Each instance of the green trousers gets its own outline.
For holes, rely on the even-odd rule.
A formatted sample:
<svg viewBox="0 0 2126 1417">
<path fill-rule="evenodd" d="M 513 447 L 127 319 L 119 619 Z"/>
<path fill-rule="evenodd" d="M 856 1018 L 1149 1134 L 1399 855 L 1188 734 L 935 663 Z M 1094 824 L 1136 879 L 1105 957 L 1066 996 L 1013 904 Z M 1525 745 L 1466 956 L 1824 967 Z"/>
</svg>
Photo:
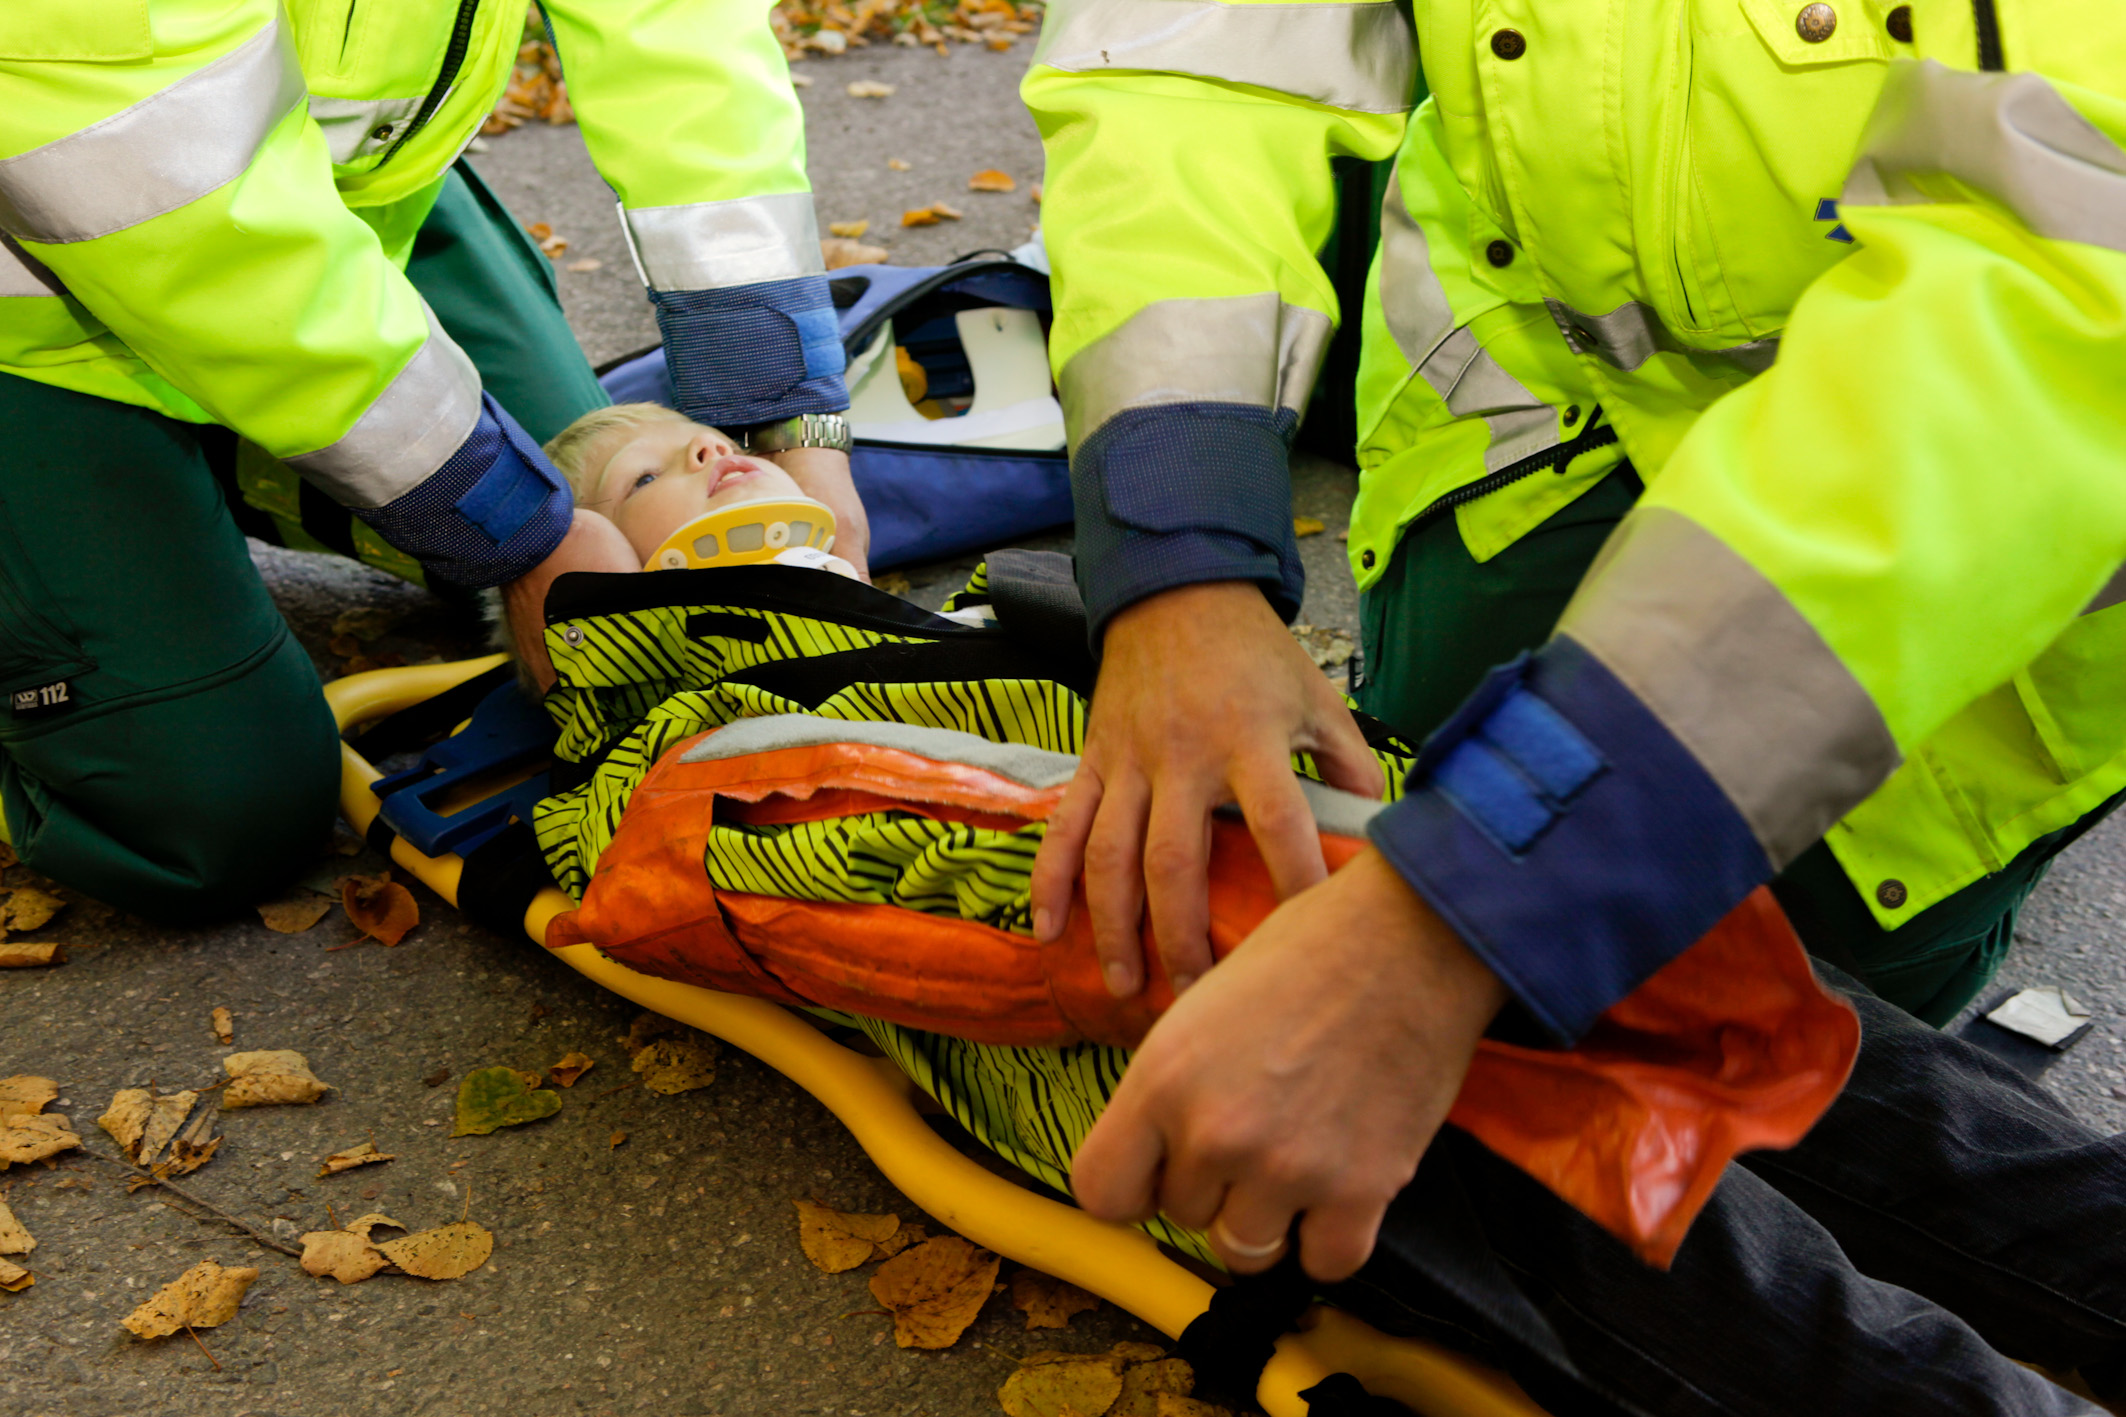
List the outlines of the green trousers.
<svg viewBox="0 0 2126 1417">
<path fill-rule="evenodd" d="M 1362 598 L 1363 678 L 1356 695 L 1362 707 L 1416 742 L 1442 722 L 1493 666 L 1544 643 L 1602 543 L 1644 489 L 1628 462 L 1506 550 L 1481 565 L 1470 556 L 1451 515 L 1416 524 L 1405 533 L 1385 574 Z M 1826 845 L 1819 842 L 1794 861 L 1771 886 L 1810 951 L 1864 980 L 1881 996 L 1937 1027 L 1953 1018 L 1990 981 L 2012 942 L 2017 913 L 2058 852 L 2106 815 L 2120 799 L 2114 798 L 2072 825 L 2032 844 L 2008 865 L 1887 932 L 1878 924 Z"/>
<path fill-rule="evenodd" d="M 141 409 L 0 374 L 0 802 L 16 852 L 31 868 L 125 911 L 173 923 L 222 915 L 261 899 L 317 854 L 335 813 L 339 771 L 336 733 L 309 658 L 293 639 L 253 566 L 240 527 L 270 535 L 277 528 L 233 496 L 236 440 L 226 429 L 178 422 Z M 549 264 L 479 181 L 463 169 L 450 175 L 417 243 L 408 274 L 506 408 L 541 439 L 606 400 L 562 316 Z"/>
</svg>

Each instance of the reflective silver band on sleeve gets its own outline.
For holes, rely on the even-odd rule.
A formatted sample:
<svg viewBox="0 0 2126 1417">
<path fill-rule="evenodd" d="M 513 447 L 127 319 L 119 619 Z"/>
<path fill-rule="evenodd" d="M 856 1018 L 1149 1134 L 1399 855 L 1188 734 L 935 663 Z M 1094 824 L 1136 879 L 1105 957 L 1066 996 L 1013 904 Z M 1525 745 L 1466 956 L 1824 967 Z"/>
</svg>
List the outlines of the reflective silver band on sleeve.
<svg viewBox="0 0 2126 1417">
<path fill-rule="evenodd" d="M 1333 331 L 1325 314 L 1284 302 L 1274 290 L 1246 296 L 1164 300 L 1145 307 L 1118 328 L 1077 352 L 1058 376 L 1067 430 L 1074 447 L 1126 409 L 1183 403 L 1212 402 L 1303 411 Z"/>
<path fill-rule="evenodd" d="M 1404 203 L 1396 176 L 1384 194 L 1381 225 L 1381 300 L 1384 319 L 1406 360 L 1457 417 L 1483 417 L 1491 435 L 1485 454 L 1485 470 L 1492 473 L 1561 442 L 1557 411 L 1504 369 L 1464 325 L 1459 325 L 1446 290 L 1430 262 L 1429 242 Z"/>
<path fill-rule="evenodd" d="M 1712 350 L 1688 345 L 1672 333 L 1648 304 L 1630 300 L 1605 315 L 1587 315 L 1551 297 L 1544 302 L 1573 352 L 1593 355 L 1624 371 L 1633 371 L 1659 351 L 1726 362 L 1749 376 L 1763 373 L 1775 362 L 1780 341 L 1775 337 Z"/>
<path fill-rule="evenodd" d="M 340 504 L 355 510 L 383 507 L 423 483 L 461 447 L 477 426 L 481 413 L 481 381 L 471 361 L 445 333 L 424 303 L 429 329 L 427 340 L 341 438 L 317 450 L 283 460 Z"/>
<path fill-rule="evenodd" d="M 307 97 L 308 112 L 323 132 L 333 164 L 343 165 L 385 152 L 403 134 L 427 95 L 423 94 L 391 99 L 355 99 L 326 97 L 313 94 Z"/>
<path fill-rule="evenodd" d="M 1954 201 L 1957 194 L 1927 179 L 1951 178 L 1996 200 L 2039 236 L 2126 251 L 2126 151 L 2075 110 L 2043 77 L 2035 73 L 1981 73 L 1953 70 L 1933 60 L 1894 62 L 1839 202 L 1841 208 Z"/>
<path fill-rule="evenodd" d="M 1360 3 L 1223 4 L 1213 0 L 1050 0 L 1033 63 L 1069 72 L 1088 73 L 1111 69 L 1167 72 L 1262 87 L 1343 110 L 1399 114 L 1411 108 L 1417 64 L 1415 37 L 1409 21 L 1393 0 L 1364 0 Z"/>
<path fill-rule="evenodd" d="M 0 232 L 0 297 L 42 297 L 64 295 L 65 287 L 48 268 L 22 250 L 12 238 Z"/>
<path fill-rule="evenodd" d="M 649 288 L 660 291 L 701 290 L 774 281 L 824 273 L 812 194 L 799 192 L 666 207 L 622 208 L 622 223 L 641 277 Z"/>
<path fill-rule="evenodd" d="M 1610 537 L 1559 621 L 1557 630 L 1591 651 L 1683 744 L 1747 820 L 1775 870 L 1782 869 L 1886 779 L 1902 758 L 1878 706 L 1837 655 L 1778 588 L 1717 537 L 1689 518 L 1667 507 L 1632 511 Z"/>
<path fill-rule="evenodd" d="M 304 96 L 304 82 L 285 22 L 279 18 L 232 52 L 92 126 L 0 162 L 0 228 L 21 239 L 49 244 L 89 241 L 136 225 L 192 203 L 245 172 L 267 134 Z"/>
</svg>

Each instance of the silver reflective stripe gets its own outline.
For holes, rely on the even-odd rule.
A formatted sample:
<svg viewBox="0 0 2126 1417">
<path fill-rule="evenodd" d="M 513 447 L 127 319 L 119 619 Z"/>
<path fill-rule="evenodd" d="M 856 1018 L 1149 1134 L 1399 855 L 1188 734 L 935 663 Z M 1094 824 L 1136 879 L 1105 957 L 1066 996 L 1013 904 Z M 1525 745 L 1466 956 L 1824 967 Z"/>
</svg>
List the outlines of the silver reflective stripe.
<svg viewBox="0 0 2126 1417">
<path fill-rule="evenodd" d="M 660 291 L 699 290 L 794 278 L 824 272 L 812 196 L 802 192 L 676 206 L 622 209 L 623 226 L 645 285 Z"/>
<path fill-rule="evenodd" d="M 1783 868 L 1895 771 L 1902 757 L 1876 704 L 1830 647 L 1776 586 L 1700 524 L 1666 507 L 1634 510 L 1608 540 L 1556 628 L 1594 654 L 1686 747 L 1748 822 L 1775 870 Z"/>
<path fill-rule="evenodd" d="M 1333 107 L 1363 112 L 1400 113 L 1410 110 L 1417 61 L 1414 31 L 1394 0 L 1369 0 L 1365 3 L 1223 4 L 1210 0 L 1051 0 L 1033 62 L 1069 72 L 1144 70 L 1183 74 L 1266 88 Z"/>
<path fill-rule="evenodd" d="M 481 416 L 481 382 L 472 362 L 442 329 L 424 303 L 429 327 L 428 339 L 343 436 L 325 448 L 283 460 L 343 506 L 358 510 L 383 507 L 421 484 L 465 443 Z"/>
<path fill-rule="evenodd" d="M 97 124 L 0 163 L 0 228 L 22 239 L 52 244 L 86 241 L 134 226 L 189 204 L 235 179 L 248 167 L 265 136 L 304 96 L 304 84 L 286 24 L 279 19 L 230 53 Z"/>
<path fill-rule="evenodd" d="M 1457 325 L 1448 294 L 1429 261 L 1429 242 L 1402 200 L 1398 177 L 1392 178 L 1384 198 L 1381 225 L 1381 300 L 1386 323 L 1409 364 L 1458 417 L 1483 417 L 1492 434 L 1484 456 L 1487 474 L 1561 442 L 1555 407 L 1538 398 L 1498 363 L 1465 326 Z"/>
<path fill-rule="evenodd" d="M 1303 411 L 1333 331 L 1327 315 L 1285 302 L 1271 291 L 1247 296 L 1165 300 L 1145 307 L 1115 330 L 1079 351 L 1062 370 L 1059 383 L 1071 443 L 1075 446 L 1125 409 L 1182 403 L 1215 402 Z"/>
<path fill-rule="evenodd" d="M 65 287 L 48 268 L 22 250 L 12 238 L 0 232 L 0 297 L 39 297 L 64 295 Z"/>
<path fill-rule="evenodd" d="M 2126 151 L 2082 116 L 2038 73 L 1964 73 L 1930 60 L 1894 63 L 1840 200 L 1841 207 L 1953 201 L 1951 192 L 1927 189 L 1926 179 L 1946 176 L 1981 191 L 2006 207 L 2037 235 L 2126 251 Z"/>
<path fill-rule="evenodd" d="M 1630 300 L 1604 316 L 1587 315 L 1553 298 L 1545 302 L 1569 346 L 1577 353 L 1593 355 L 1628 373 L 1660 351 L 1722 360 L 1753 376 L 1770 368 L 1776 359 L 1779 340 L 1771 338 L 1719 349 L 1702 349 L 1690 346 L 1670 332 L 1648 304 Z"/>
<path fill-rule="evenodd" d="M 376 100 L 332 98 L 312 94 L 307 99 L 308 112 L 324 134 L 333 163 L 342 165 L 385 152 L 399 138 L 426 98 L 425 93 L 402 98 Z"/>
</svg>

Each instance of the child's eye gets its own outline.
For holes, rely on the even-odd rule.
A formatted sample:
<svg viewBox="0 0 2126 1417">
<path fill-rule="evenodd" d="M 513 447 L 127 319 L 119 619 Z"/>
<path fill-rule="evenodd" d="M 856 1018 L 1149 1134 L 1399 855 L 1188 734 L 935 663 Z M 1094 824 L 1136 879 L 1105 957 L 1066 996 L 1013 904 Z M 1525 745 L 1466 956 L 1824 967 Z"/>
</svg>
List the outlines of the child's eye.
<svg viewBox="0 0 2126 1417">
<path fill-rule="evenodd" d="M 655 472 L 649 472 L 641 475 L 631 486 L 630 491 L 642 489 L 656 480 L 659 474 Z"/>
</svg>

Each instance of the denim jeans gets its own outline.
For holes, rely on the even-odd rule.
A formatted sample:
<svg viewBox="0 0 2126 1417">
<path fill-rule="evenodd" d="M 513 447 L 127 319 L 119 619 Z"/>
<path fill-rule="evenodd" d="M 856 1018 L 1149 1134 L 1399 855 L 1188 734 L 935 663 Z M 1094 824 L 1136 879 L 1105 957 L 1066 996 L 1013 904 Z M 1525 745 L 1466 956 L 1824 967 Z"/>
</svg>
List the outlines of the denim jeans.
<svg viewBox="0 0 2126 1417">
<path fill-rule="evenodd" d="M 2126 1361 L 2126 1138 L 2104 1138 L 2075 1120 L 2050 1095 L 1973 1047 L 1923 1025 L 1826 966 L 1818 968 L 1861 1012 L 1864 1042 L 1849 1086 L 1808 1137 L 1791 1151 L 1752 1153 L 1730 1169 L 1665 1274 L 1640 1265 L 1619 1243 L 1462 1133 L 1445 1132 L 1393 1207 L 1369 1264 L 1327 1297 L 1384 1328 L 1432 1338 L 1504 1368 L 1553 1413 L 1900 1417 L 1904 1414 L 2097 1414 L 2099 1409 L 2012 1360 L 2081 1373 L 2101 1395 L 2117 1391 Z"/>
</svg>

